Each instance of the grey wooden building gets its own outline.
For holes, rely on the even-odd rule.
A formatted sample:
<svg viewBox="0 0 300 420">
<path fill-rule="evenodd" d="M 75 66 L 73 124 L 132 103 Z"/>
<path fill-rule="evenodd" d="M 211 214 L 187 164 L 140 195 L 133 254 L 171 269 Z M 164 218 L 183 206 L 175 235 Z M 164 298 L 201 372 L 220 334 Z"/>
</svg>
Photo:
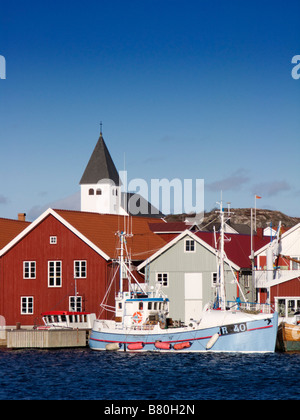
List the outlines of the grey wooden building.
<svg viewBox="0 0 300 420">
<path fill-rule="evenodd" d="M 188 323 L 190 319 L 200 319 L 202 310 L 207 303 L 214 301 L 216 292 L 217 266 L 216 250 L 196 234 L 186 229 L 148 259 L 138 266 L 138 271 L 144 271 L 146 281 L 153 286 L 157 283 L 161 284 L 162 290 L 170 300 L 170 318 Z M 225 269 L 226 297 L 228 301 L 235 301 L 237 294 L 237 285 L 233 274 L 240 271 L 240 267 L 232 261 L 226 260 Z"/>
</svg>

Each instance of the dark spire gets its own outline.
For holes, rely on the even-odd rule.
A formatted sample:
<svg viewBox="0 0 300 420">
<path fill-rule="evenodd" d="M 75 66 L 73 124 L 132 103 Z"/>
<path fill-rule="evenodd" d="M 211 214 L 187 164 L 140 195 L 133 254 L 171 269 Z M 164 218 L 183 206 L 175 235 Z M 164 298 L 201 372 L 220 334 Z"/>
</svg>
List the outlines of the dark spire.
<svg viewBox="0 0 300 420">
<path fill-rule="evenodd" d="M 96 184 L 103 179 L 109 179 L 113 181 L 116 186 L 120 186 L 121 183 L 118 172 L 111 157 L 103 138 L 102 133 L 102 121 L 100 124 L 100 136 L 86 168 L 82 177 L 79 184 Z"/>
</svg>

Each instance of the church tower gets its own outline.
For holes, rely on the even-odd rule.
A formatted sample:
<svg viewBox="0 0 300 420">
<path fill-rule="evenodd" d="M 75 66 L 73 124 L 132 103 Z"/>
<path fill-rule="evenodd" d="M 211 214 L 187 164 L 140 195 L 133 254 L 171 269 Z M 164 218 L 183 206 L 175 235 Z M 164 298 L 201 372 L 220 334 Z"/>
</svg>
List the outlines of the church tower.
<svg viewBox="0 0 300 420">
<path fill-rule="evenodd" d="M 91 212 L 105 214 L 127 214 L 121 206 L 121 182 L 119 175 L 102 136 L 102 127 L 100 131 L 100 136 L 82 177 L 80 182 L 81 188 L 81 211 Z"/>
</svg>

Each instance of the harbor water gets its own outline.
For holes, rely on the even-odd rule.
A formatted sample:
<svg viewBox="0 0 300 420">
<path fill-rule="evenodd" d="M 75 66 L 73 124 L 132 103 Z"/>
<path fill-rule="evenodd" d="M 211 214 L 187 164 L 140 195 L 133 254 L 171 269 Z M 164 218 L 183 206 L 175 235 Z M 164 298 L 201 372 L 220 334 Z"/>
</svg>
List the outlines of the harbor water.
<svg viewBox="0 0 300 420">
<path fill-rule="evenodd" d="M 0 400 L 127 400 L 240 400 L 271 400 L 300 399 L 299 379 L 300 375 L 300 354 L 275 353 L 271 354 L 153 354 L 135 354 L 92 351 L 88 348 L 78 349 L 44 350 L 0 350 Z"/>
</svg>

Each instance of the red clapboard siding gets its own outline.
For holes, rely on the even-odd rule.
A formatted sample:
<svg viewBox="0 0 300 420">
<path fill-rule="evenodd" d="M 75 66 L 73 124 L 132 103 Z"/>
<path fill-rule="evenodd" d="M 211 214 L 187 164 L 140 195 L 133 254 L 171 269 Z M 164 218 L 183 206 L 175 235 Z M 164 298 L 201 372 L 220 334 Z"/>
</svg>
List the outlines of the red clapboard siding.
<svg viewBox="0 0 300 420">
<path fill-rule="evenodd" d="M 104 295 L 106 288 L 106 280 L 107 262 L 103 258 L 59 221 L 50 214 L 27 235 L 1 258 L 0 273 L 0 313 L 6 318 L 6 325 L 14 325 L 19 322 L 24 325 L 32 325 L 41 320 L 40 314 L 45 311 L 52 310 L 67 310 L 69 306 L 69 296 L 74 296 L 75 292 L 74 267 L 74 260 L 87 260 L 87 277 L 83 279 L 77 279 L 77 294 L 84 297 L 83 310 L 99 314 L 99 305 Z M 62 287 L 48 287 L 48 262 L 54 260 L 62 261 Z M 34 296 L 34 315 L 21 315 L 21 296 Z M 23 279 L 23 261 L 36 261 L 36 279 Z M 50 244 L 50 236 L 57 236 L 57 245 Z"/>
</svg>

